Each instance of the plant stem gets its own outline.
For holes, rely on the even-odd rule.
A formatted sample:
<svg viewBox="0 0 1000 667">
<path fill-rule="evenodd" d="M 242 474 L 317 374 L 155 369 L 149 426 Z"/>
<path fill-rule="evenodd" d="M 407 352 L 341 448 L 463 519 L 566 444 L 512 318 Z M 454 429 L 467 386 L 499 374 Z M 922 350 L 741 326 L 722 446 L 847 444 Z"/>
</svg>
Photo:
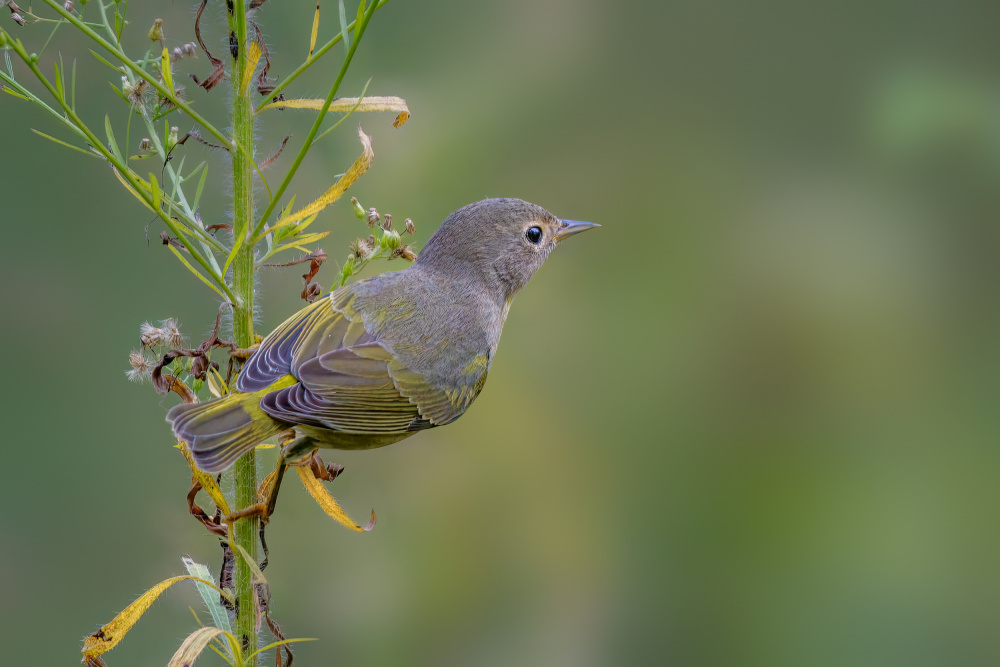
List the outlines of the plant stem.
<svg viewBox="0 0 1000 667">
<path fill-rule="evenodd" d="M 232 97 L 232 128 L 235 141 L 247 150 L 230 150 L 232 166 L 234 243 L 242 243 L 255 220 L 253 152 L 255 147 L 253 109 L 248 90 L 241 90 L 246 69 L 249 65 L 245 52 L 249 44 L 245 0 L 235 0 L 229 24 L 235 36 L 239 51 L 231 69 Z M 233 308 L 233 333 L 235 343 L 241 347 L 250 347 L 255 341 L 253 322 L 255 277 L 254 246 L 243 242 L 232 263 L 233 287 L 238 299 Z M 258 648 L 256 626 L 256 594 L 253 583 L 253 573 L 245 559 L 237 556 L 235 560 L 235 593 L 238 601 L 237 636 L 250 653 Z M 235 504 L 237 508 L 249 507 L 256 502 L 257 474 L 255 450 L 251 450 L 236 461 L 234 470 L 235 482 Z M 255 560 L 257 556 L 258 517 L 248 517 L 236 521 L 231 532 L 235 543 Z M 257 667 L 257 659 L 256 655 L 245 662 L 246 667 Z"/>
</svg>

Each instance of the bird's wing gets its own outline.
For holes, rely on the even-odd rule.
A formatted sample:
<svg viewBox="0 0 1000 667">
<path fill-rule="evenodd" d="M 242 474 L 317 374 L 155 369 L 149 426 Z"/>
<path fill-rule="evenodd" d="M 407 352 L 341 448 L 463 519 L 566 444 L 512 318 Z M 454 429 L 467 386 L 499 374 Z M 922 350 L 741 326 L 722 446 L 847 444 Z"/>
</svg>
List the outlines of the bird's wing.
<svg viewBox="0 0 1000 667">
<path fill-rule="evenodd" d="M 297 424 L 307 424 L 344 432 L 380 434 L 402 433 L 449 422 L 458 417 L 475 396 L 471 391 L 437 389 L 393 358 L 389 352 L 366 332 L 361 315 L 351 308 L 352 293 L 348 287 L 294 314 L 264 340 L 259 349 L 244 367 L 237 382 L 239 391 L 255 391 L 268 386 L 278 378 L 290 374 L 299 380 L 299 384 L 265 395 L 260 407 L 275 419 Z"/>
</svg>

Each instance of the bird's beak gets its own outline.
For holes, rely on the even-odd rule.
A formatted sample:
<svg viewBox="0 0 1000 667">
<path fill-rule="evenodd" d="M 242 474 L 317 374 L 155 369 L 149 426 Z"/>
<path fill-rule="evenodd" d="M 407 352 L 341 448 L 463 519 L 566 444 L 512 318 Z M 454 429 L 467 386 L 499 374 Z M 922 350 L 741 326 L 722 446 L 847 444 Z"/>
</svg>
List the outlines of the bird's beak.
<svg viewBox="0 0 1000 667">
<path fill-rule="evenodd" d="M 554 238 L 557 243 L 568 237 L 593 228 L 600 227 L 596 223 L 568 220 L 561 220 L 560 228 Z"/>
</svg>

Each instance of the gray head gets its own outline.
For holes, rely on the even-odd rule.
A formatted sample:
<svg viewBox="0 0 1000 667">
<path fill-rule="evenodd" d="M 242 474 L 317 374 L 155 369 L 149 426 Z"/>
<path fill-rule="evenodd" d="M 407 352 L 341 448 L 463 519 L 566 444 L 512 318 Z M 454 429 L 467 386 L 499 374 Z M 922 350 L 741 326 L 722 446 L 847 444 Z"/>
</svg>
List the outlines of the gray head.
<svg viewBox="0 0 1000 667">
<path fill-rule="evenodd" d="M 448 216 L 422 249 L 416 264 L 423 267 L 452 272 L 463 278 L 478 277 L 502 291 L 505 298 L 512 298 L 541 266 L 555 246 L 562 240 L 576 233 L 598 226 L 592 223 L 560 220 L 541 207 L 519 199 L 499 198 L 482 200 L 459 209 Z"/>
</svg>

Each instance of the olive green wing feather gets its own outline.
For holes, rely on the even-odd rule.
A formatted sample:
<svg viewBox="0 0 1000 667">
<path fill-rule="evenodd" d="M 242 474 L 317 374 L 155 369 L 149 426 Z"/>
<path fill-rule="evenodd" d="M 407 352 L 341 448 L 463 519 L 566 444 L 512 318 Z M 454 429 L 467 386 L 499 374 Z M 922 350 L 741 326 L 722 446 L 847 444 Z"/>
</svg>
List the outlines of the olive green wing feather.
<svg viewBox="0 0 1000 667">
<path fill-rule="evenodd" d="M 421 377 L 393 358 L 392 354 L 366 331 L 362 318 L 351 306 L 351 294 L 349 286 L 300 311 L 276 329 L 244 367 L 237 382 L 239 391 L 258 391 L 286 374 L 298 379 L 298 384 L 265 395 L 260 402 L 261 409 L 273 418 L 288 423 L 308 425 L 349 433 L 372 434 L 406 433 L 449 422 L 461 415 L 481 387 L 452 390 L 432 387 Z"/>
</svg>

